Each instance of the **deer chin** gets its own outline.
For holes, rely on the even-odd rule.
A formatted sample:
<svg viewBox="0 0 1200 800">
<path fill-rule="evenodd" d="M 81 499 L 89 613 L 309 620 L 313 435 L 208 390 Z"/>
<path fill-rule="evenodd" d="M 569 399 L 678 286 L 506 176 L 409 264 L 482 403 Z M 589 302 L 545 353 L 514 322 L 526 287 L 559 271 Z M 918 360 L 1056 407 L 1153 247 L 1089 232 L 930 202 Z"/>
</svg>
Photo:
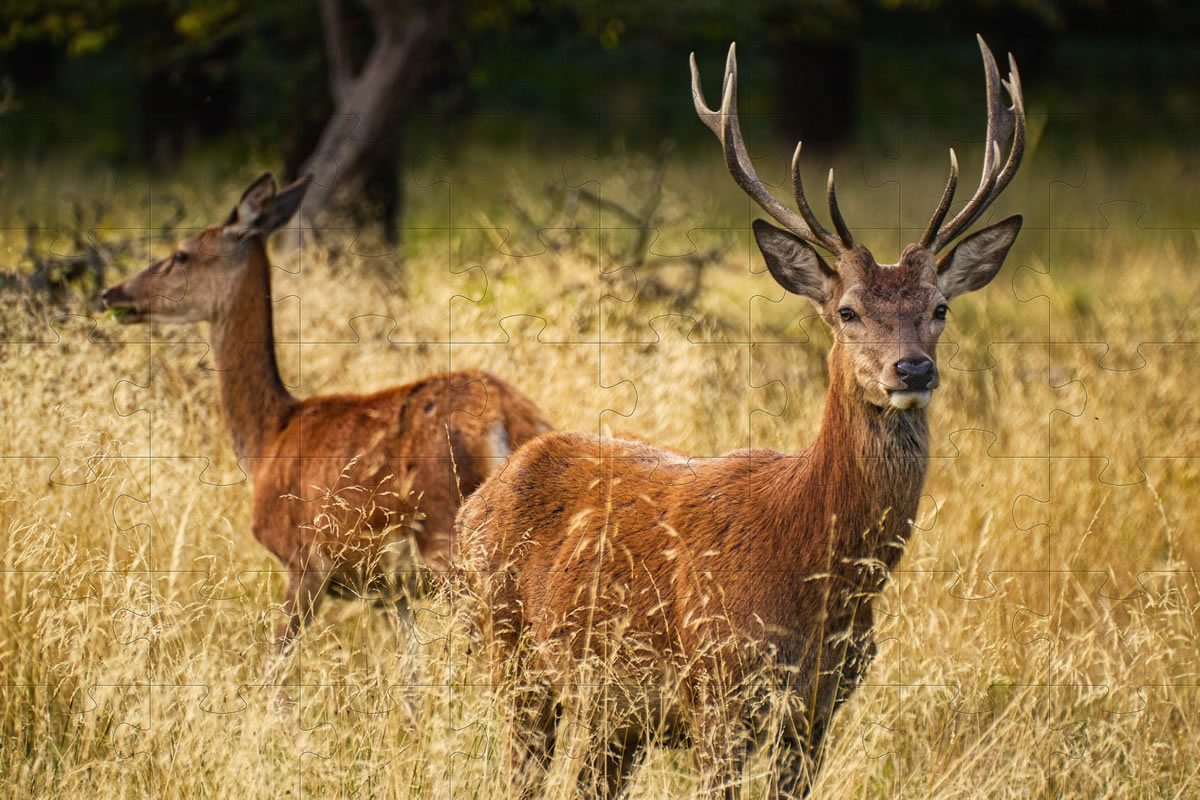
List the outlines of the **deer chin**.
<svg viewBox="0 0 1200 800">
<path fill-rule="evenodd" d="M 928 389 L 924 390 L 896 390 L 888 392 L 888 402 L 891 407 L 900 410 L 919 409 L 925 407 L 931 399 L 932 391 Z"/>
</svg>

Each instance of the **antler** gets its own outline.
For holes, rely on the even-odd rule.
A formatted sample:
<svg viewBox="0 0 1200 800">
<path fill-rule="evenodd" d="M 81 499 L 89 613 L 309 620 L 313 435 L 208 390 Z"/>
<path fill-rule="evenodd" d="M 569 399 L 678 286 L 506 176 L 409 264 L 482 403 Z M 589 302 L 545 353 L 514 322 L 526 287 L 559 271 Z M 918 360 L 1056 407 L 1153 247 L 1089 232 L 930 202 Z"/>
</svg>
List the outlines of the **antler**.
<svg viewBox="0 0 1200 800">
<path fill-rule="evenodd" d="M 954 149 L 950 148 L 951 170 L 948 182 L 940 203 L 920 241 L 921 245 L 938 252 L 976 221 L 1010 183 L 1022 159 L 1025 143 L 1025 115 L 1020 78 L 1013 56 L 1009 54 L 1009 75 L 1007 81 L 1002 81 L 993 55 L 981 36 L 977 36 L 984 63 L 988 98 L 988 130 L 980 185 L 967 205 L 946 225 L 941 224 L 952 202 L 958 179 L 958 164 Z M 998 170 L 1002 143 L 1012 136 L 1011 150 L 1002 170 Z M 1001 87 L 1005 89 L 1012 101 L 1011 108 L 1004 105 Z"/>
<path fill-rule="evenodd" d="M 736 110 L 737 70 L 735 44 L 731 44 L 727 57 L 721 107 L 719 111 L 708 108 L 701 86 L 695 54 L 690 57 L 693 101 L 698 116 L 722 143 L 727 166 L 738 185 L 777 221 L 801 238 L 836 255 L 854 247 L 853 239 L 837 205 L 833 169 L 829 172 L 827 196 L 837 235 L 827 229 L 816 219 L 805 197 L 799 171 L 799 161 L 802 143 L 798 143 L 792 161 L 792 182 L 799 215 L 781 203 L 767 190 L 758 177 L 744 145 Z"/>
</svg>

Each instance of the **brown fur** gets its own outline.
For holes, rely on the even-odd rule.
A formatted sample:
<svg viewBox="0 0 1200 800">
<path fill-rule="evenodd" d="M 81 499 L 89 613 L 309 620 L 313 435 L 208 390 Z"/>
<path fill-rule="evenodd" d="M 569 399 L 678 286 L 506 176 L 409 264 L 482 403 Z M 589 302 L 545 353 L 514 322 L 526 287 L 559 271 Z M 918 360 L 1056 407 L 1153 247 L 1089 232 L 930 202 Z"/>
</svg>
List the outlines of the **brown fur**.
<svg viewBox="0 0 1200 800">
<path fill-rule="evenodd" d="M 484 371 L 466 371 L 436 376 L 372 394 L 294 398 L 280 381 L 274 353 L 269 271 L 264 232 L 246 237 L 237 231 L 237 209 L 229 222 L 180 241 L 171 256 L 103 293 L 108 306 L 132 311 L 126 321 L 139 322 L 150 312 L 163 321 L 210 321 L 212 354 L 220 377 L 221 406 L 238 457 L 254 483 L 252 534 L 288 568 L 289 578 L 280 641 L 284 645 L 316 608 L 325 589 L 397 592 L 396 575 L 412 575 L 412 563 L 398 546 L 411 535 L 424 563 L 436 569 L 446 566 L 451 526 L 460 502 L 518 446 L 551 427 L 534 403 L 511 385 Z M 261 178 L 246 194 L 265 193 Z M 271 181 L 267 206 L 275 191 Z"/>
<path fill-rule="evenodd" d="M 745 751 L 776 731 L 781 739 L 771 795 L 807 793 L 833 713 L 859 683 L 873 656 L 872 601 L 902 553 L 917 509 L 927 464 L 928 434 L 924 408 L 937 386 L 936 349 L 953 297 L 982 287 L 995 277 L 1022 224 L 1015 216 L 968 236 L 939 260 L 935 255 L 979 217 L 1012 178 L 1024 148 L 1023 100 L 1014 64 L 1005 84 L 1014 107 L 1004 108 L 996 62 L 981 38 L 993 130 L 978 193 L 943 227 L 957 181 L 957 164 L 921 243 L 906 247 L 897 265 L 881 266 L 851 235 L 836 202 L 832 171 L 827 193 L 837 235 L 820 226 L 808 208 L 793 160 L 793 184 L 799 213 L 784 208 L 758 180 L 744 147 L 736 114 L 736 55 L 731 44 L 719 112 L 707 106 L 692 56 L 692 94 L 698 115 L 720 140 L 732 176 L 786 231 L 757 219 L 751 227 L 771 275 L 784 289 L 811 299 L 834 330 L 828 396 L 817 441 L 794 456 L 751 449 L 699 462 L 645 442 L 563 433 L 547 433 L 524 446 L 462 506 L 457 522 L 460 577 L 480 601 L 476 621 L 499 681 L 515 673 L 518 776 L 545 768 L 554 750 L 557 710 L 553 685 L 581 678 L 583 686 L 603 682 L 589 727 L 594 732 L 582 776 L 584 790 L 600 777 L 600 794 L 618 794 L 643 747 L 652 739 L 695 744 L 708 790 L 724 785 L 731 796 Z M 1012 134 L 1012 151 L 1001 169 L 997 140 Z M 813 244 L 837 255 L 829 266 Z M 779 699 L 800 701 L 771 709 Z"/>
<path fill-rule="evenodd" d="M 936 307 L 946 302 L 928 250 L 910 247 L 896 266 L 879 266 L 863 247 L 844 252 L 825 295 L 814 296 L 836 332 L 829 358 L 831 382 L 818 439 L 794 456 L 770 450 L 738 450 L 716 459 L 692 459 L 646 442 L 563 432 L 545 433 L 519 449 L 504 470 L 486 480 L 459 512 L 456 536 L 461 577 L 478 600 L 477 623 L 499 681 L 515 671 L 521 769 L 547 764 L 554 748 L 556 696 L 548 686 L 575 679 L 590 659 L 601 658 L 611 683 L 637 686 L 636 703 L 606 707 L 606 720 L 621 719 L 593 744 L 582 781 L 604 774 L 601 793 L 618 793 L 640 750 L 651 740 L 694 744 L 705 775 L 718 782 L 736 779 L 745 750 L 762 742 L 762 686 L 785 684 L 801 703 L 786 716 L 776 792 L 804 792 L 817 767 L 830 717 L 861 680 L 875 652 L 871 633 L 874 598 L 903 552 L 917 508 L 927 465 L 928 430 L 923 406 L 892 407 L 889 397 L 907 386 L 893 367 L 900 358 L 933 358 L 943 325 Z M 980 232 L 1000 240 L 1001 260 L 1017 228 L 1007 220 L 999 234 Z M 795 250 L 793 268 L 817 269 L 809 254 Z M 841 324 L 837 309 L 853 305 L 856 320 Z M 812 274 L 795 285 L 821 285 Z M 995 272 L 993 260 L 977 266 Z"/>
</svg>

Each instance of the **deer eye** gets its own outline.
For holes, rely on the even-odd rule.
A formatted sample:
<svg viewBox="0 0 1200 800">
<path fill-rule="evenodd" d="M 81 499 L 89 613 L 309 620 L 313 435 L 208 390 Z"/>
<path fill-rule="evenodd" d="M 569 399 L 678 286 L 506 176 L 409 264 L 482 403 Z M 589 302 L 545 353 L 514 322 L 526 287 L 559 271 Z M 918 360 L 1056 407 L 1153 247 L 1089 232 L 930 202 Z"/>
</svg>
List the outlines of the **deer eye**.
<svg viewBox="0 0 1200 800">
<path fill-rule="evenodd" d="M 841 308 L 838 313 L 843 322 L 848 322 L 857 318 L 856 312 L 849 308 Z"/>
<path fill-rule="evenodd" d="M 183 251 L 177 251 L 172 255 L 172 260 L 173 264 L 178 265 L 184 264 L 188 259 L 188 254 Z"/>
<path fill-rule="evenodd" d="M 939 304 L 934 311 L 934 319 L 941 320 L 945 320 L 949 309 L 947 305 L 943 304 Z"/>
</svg>

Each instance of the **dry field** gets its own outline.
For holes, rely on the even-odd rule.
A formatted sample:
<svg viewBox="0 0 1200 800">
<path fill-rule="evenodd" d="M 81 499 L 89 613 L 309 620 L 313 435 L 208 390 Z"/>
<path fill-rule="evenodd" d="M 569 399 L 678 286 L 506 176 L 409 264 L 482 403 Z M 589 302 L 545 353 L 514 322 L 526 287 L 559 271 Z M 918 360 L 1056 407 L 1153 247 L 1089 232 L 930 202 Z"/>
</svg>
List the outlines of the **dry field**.
<svg viewBox="0 0 1200 800">
<path fill-rule="evenodd" d="M 1035 150 L 993 214 L 1025 213 L 1026 227 L 993 285 L 955 301 L 940 355 L 944 383 L 930 407 L 933 457 L 917 533 L 878 607 L 879 656 L 864 685 L 835 720 L 815 797 L 1192 797 L 1200 795 L 1200 654 L 1199 641 L 1200 407 L 1194 393 L 1200 337 L 1196 155 L 1107 157 Z M 506 797 L 508 720 L 449 600 L 427 599 L 406 629 L 364 602 L 327 602 L 283 668 L 269 674 L 264 662 L 284 583 L 248 530 L 250 499 L 223 432 L 214 375 L 203 368 L 205 328 L 119 327 L 94 311 L 94 293 L 45 306 L 10 288 L 0 298 L 0 781 L 7 797 Z M 827 333 L 800 298 L 784 297 L 750 246 L 747 203 L 722 171 L 715 145 L 700 158 L 678 156 L 667 171 L 654 219 L 660 236 L 641 245 L 620 214 L 563 189 L 566 180 L 635 210 L 653 188 L 647 159 L 464 154 L 454 164 L 420 166 L 412 178 L 406 254 L 383 254 L 345 228 L 276 261 L 274 289 L 280 369 L 297 394 L 377 389 L 448 368 L 484 367 L 520 386 L 563 428 L 635 432 L 700 456 L 752 445 L 797 450 L 813 437 L 824 396 Z M 23 218 L 40 222 L 34 254 L 71 250 L 61 189 L 112 203 L 100 239 L 154 232 L 170 214 L 164 192 L 184 201 L 179 228 L 217 221 L 257 167 L 214 182 L 197 166 L 165 186 L 124 185 L 109 174 L 6 164 L 6 185 L 27 190 L 0 200 L 2 269 L 29 266 Z M 945 165 L 931 156 L 912 163 L 838 162 L 845 216 L 881 261 L 890 261 L 924 223 L 941 189 Z M 688 797 L 697 781 L 687 752 L 654 750 L 635 779 L 634 797 Z M 168 245 L 142 237 L 108 274 L 130 273 Z M 575 760 L 558 758 L 545 796 L 573 797 Z M 770 761 L 759 756 L 745 775 L 751 798 L 761 793 Z M 690 249 L 715 252 L 691 297 Z M 784 178 L 779 154 L 759 168 L 776 185 Z M 566 719 L 567 754 L 580 731 Z"/>
</svg>

